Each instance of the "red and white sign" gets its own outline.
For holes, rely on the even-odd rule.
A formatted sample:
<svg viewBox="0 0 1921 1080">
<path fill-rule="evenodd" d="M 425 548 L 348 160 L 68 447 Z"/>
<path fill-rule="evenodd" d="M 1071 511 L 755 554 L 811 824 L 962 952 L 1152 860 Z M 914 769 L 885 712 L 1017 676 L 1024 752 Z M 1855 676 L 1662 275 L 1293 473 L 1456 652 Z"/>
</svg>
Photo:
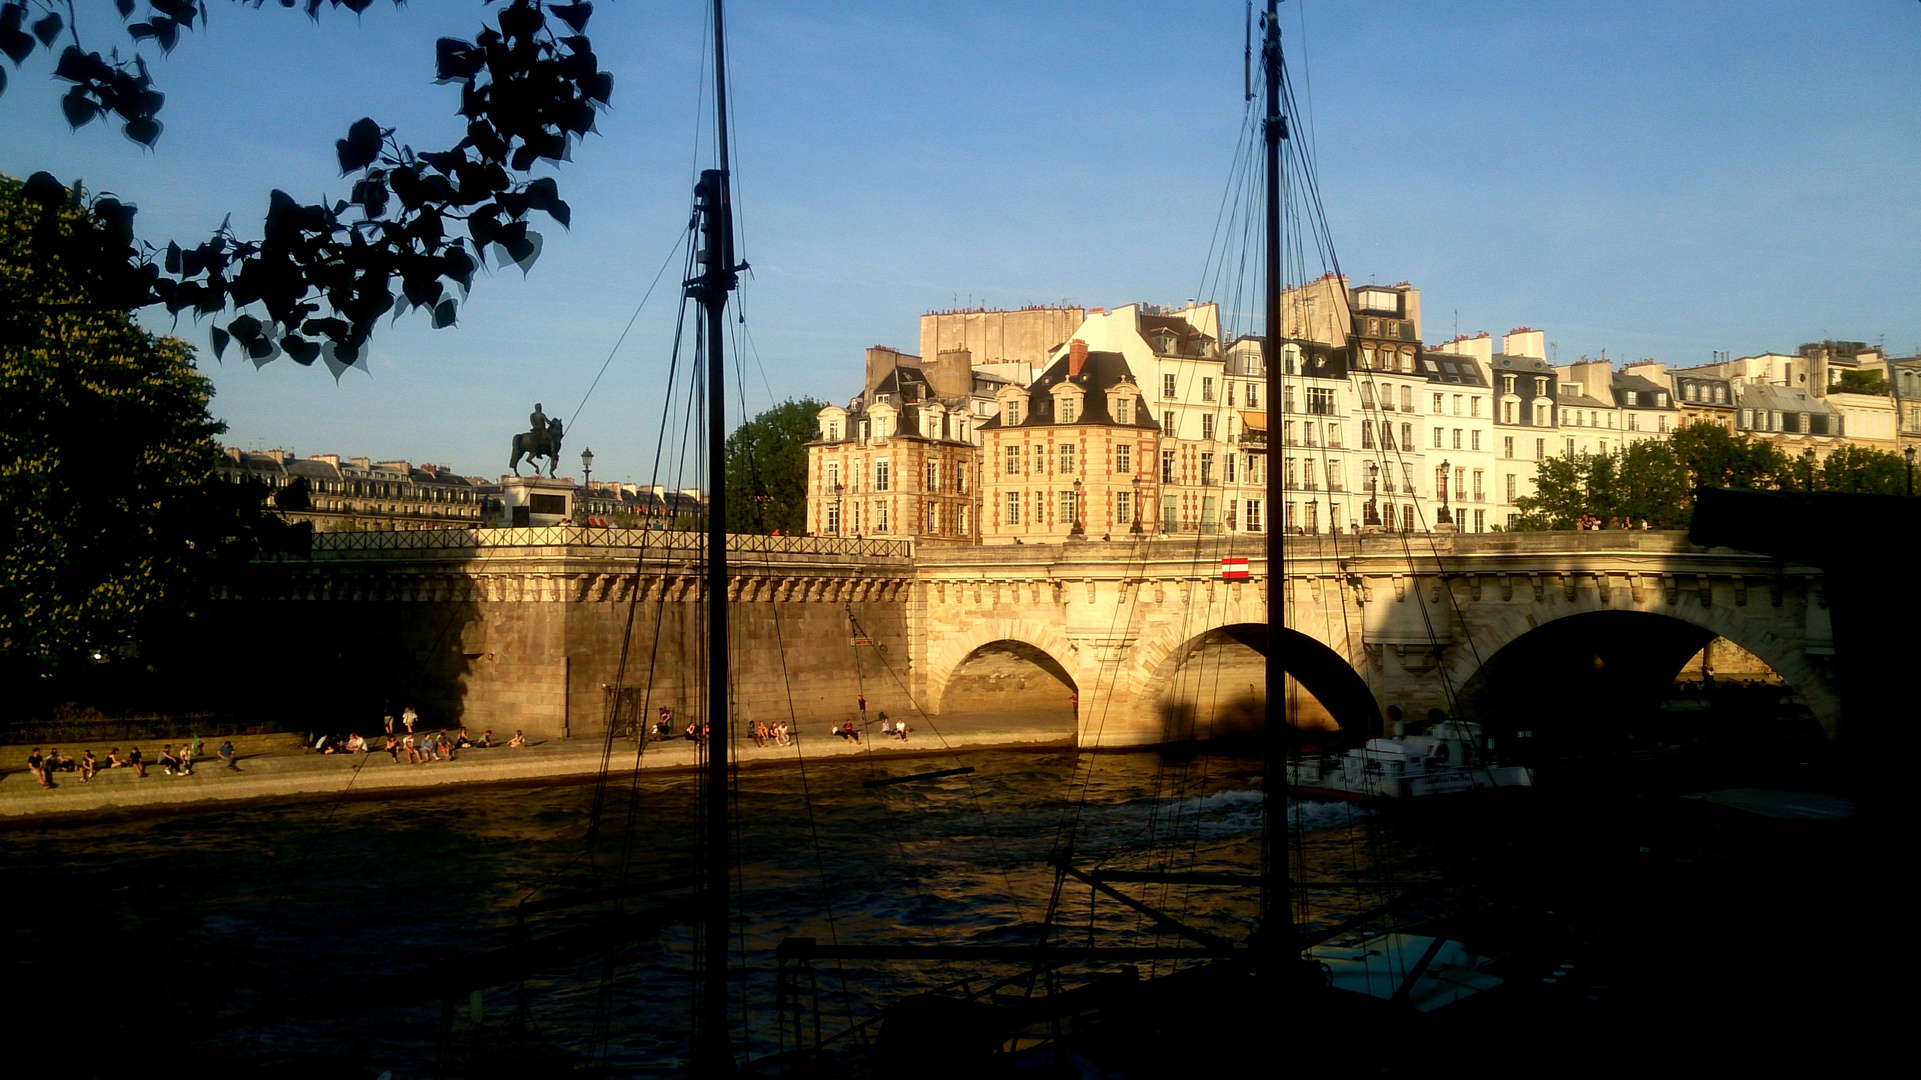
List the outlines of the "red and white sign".
<svg viewBox="0 0 1921 1080">
<path fill-rule="evenodd" d="M 1248 559 L 1244 557 L 1228 557 L 1221 560 L 1221 577 L 1226 580 L 1247 580 L 1250 576 Z"/>
</svg>

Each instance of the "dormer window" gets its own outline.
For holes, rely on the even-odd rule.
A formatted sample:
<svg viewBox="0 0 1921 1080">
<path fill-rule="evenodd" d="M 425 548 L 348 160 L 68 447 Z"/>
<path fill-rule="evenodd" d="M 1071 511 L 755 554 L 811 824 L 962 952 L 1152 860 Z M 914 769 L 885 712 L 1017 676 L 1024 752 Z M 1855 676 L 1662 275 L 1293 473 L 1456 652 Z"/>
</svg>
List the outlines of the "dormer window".
<svg viewBox="0 0 1921 1080">
<path fill-rule="evenodd" d="M 1070 396 L 1063 396 L 1059 403 L 1059 423 L 1073 423 L 1076 418 L 1075 400 Z"/>
</svg>

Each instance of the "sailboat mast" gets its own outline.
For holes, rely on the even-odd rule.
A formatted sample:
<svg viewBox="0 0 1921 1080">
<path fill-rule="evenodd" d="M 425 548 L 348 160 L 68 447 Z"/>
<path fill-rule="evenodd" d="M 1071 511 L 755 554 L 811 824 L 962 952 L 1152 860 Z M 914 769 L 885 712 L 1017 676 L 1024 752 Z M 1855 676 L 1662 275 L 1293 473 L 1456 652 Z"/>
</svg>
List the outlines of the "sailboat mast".
<svg viewBox="0 0 1921 1080">
<path fill-rule="evenodd" d="M 1263 348 L 1267 398 L 1269 461 L 1265 487 L 1267 510 L 1265 539 L 1268 635 L 1265 683 L 1267 710 L 1265 749 L 1267 813 L 1263 831 L 1263 869 L 1261 893 L 1261 927 L 1271 942 L 1275 936 L 1275 912 L 1285 912 L 1287 901 L 1287 853 L 1276 837 L 1283 834 L 1286 817 L 1282 779 L 1285 775 L 1285 742 L 1288 730 L 1285 706 L 1285 672 L 1281 662 L 1285 591 L 1284 541 L 1287 522 L 1281 471 L 1272 459 L 1278 444 L 1276 434 L 1285 421 L 1280 420 L 1284 366 L 1282 346 L 1281 144 L 1287 134 L 1280 93 L 1281 53 L 1276 0 L 1267 0 L 1262 50 L 1266 103 L 1263 125 L 1265 156 L 1265 280 L 1266 324 Z"/>
<path fill-rule="evenodd" d="M 713 0 L 714 82 L 717 168 L 703 171 L 695 192 L 701 212 L 701 275 L 694 283 L 704 313 L 709 495 L 707 518 L 705 593 L 708 613 L 707 770 L 705 789 L 705 858 L 702 890 L 703 980 L 695 1050 L 697 1070 L 703 1075 L 733 1074 L 734 1058 L 728 1030 L 728 967 L 731 919 L 730 885 L 729 718 L 730 677 L 728 620 L 727 497 L 725 478 L 726 410 L 724 346 L 726 307 L 738 281 L 733 247 L 723 1 Z"/>
</svg>

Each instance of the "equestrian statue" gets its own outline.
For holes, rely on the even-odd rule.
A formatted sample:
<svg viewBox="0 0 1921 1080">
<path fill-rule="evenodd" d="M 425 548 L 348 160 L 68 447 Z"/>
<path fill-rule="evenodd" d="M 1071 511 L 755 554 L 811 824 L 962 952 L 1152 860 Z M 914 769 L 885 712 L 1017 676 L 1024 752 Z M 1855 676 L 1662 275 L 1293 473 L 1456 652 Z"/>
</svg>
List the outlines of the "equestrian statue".
<svg viewBox="0 0 1921 1080">
<path fill-rule="evenodd" d="M 536 475 L 540 474 L 538 458 L 548 458 L 548 476 L 555 476 L 562 443 L 562 423 L 560 418 L 547 418 L 540 403 L 536 403 L 530 417 L 530 430 L 513 436 L 511 466 L 516 475 L 521 475 L 518 468 L 523 456 L 536 465 Z"/>
</svg>

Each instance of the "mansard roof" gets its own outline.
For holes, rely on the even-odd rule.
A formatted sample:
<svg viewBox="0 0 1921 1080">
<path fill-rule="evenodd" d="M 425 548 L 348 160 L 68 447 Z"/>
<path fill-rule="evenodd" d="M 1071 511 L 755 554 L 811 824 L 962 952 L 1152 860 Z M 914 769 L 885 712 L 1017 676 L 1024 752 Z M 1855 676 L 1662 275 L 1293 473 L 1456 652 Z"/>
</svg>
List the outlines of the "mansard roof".
<svg viewBox="0 0 1921 1080">
<path fill-rule="evenodd" d="M 1118 426 L 1107 410 L 1107 392 L 1124 382 L 1138 386 L 1122 353 L 1089 351 L 1080 374 L 1070 380 L 1067 374 L 1072 357 L 1064 354 L 1026 390 L 1027 407 L 1020 423 L 1013 427 L 1036 427 L 1055 426 L 1053 389 L 1066 381 L 1085 391 L 1084 404 L 1072 426 Z M 1160 425 L 1152 418 L 1150 409 L 1142 407 L 1134 409 L 1135 421 L 1127 427 L 1158 430 Z M 984 430 L 1004 427 L 1002 415 L 997 415 L 979 426 Z"/>
</svg>

